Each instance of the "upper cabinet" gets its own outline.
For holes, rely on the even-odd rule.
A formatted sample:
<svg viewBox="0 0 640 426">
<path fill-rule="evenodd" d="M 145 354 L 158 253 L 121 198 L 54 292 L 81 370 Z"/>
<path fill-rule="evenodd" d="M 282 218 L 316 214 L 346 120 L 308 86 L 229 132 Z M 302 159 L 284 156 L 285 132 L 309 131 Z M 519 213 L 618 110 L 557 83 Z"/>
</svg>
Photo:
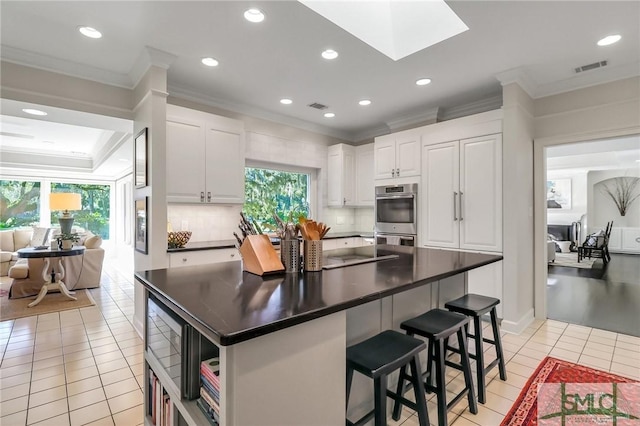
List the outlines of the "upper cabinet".
<svg viewBox="0 0 640 426">
<path fill-rule="evenodd" d="M 179 203 L 199 203 L 243 204 L 244 200 L 244 179 L 245 157 L 244 124 L 240 121 L 167 104 L 167 201 Z"/>
<path fill-rule="evenodd" d="M 502 146 L 501 133 L 485 136 L 424 146 L 422 154 L 423 158 L 422 183 L 422 222 L 423 244 L 432 247 L 456 248 L 497 252 L 502 251 Z"/>
<path fill-rule="evenodd" d="M 355 190 L 356 194 L 356 206 L 374 206 L 375 193 L 374 170 L 374 143 L 358 146 L 356 148 L 356 186 Z"/>
<path fill-rule="evenodd" d="M 373 167 L 373 144 L 355 147 L 344 144 L 339 144 L 328 147 L 328 164 L 327 177 L 328 187 L 327 191 L 328 199 L 328 205 L 332 207 L 350 207 L 373 206 L 374 192 Z"/>
<path fill-rule="evenodd" d="M 374 175 L 375 179 L 390 179 L 416 176 L 420 176 L 420 133 L 415 131 L 406 131 L 376 138 L 375 143 Z"/>
<path fill-rule="evenodd" d="M 328 147 L 328 168 L 327 172 L 328 188 L 327 193 L 329 206 L 351 206 L 355 205 L 355 147 L 344 144 L 339 144 Z"/>
</svg>

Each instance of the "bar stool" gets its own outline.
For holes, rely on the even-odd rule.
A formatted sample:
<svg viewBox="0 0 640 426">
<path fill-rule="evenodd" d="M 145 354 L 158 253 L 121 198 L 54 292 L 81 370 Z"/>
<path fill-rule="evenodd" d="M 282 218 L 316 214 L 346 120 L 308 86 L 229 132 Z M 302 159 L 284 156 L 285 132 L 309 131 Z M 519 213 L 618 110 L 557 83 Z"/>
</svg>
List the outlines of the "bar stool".
<svg viewBox="0 0 640 426">
<path fill-rule="evenodd" d="M 476 361 L 476 369 L 478 389 L 478 401 L 484 404 L 486 401 L 486 374 L 498 364 L 500 379 L 505 381 L 507 378 L 496 310 L 496 306 L 500 303 L 500 299 L 474 294 L 467 294 L 467 295 L 446 303 L 445 307 L 451 311 L 463 314 L 472 318 L 474 323 L 474 333 L 467 336 L 475 341 L 475 353 L 468 356 Z M 489 311 L 493 333 L 493 340 L 483 337 L 482 333 L 481 316 Z M 496 359 L 485 368 L 484 364 L 483 341 L 494 345 L 496 352 Z M 453 348 L 448 348 L 456 353 L 458 351 Z"/>
<path fill-rule="evenodd" d="M 346 390 L 346 405 L 348 409 L 349 396 L 354 370 L 374 379 L 375 408 L 356 422 L 352 422 L 346 419 L 346 425 L 362 425 L 375 416 L 375 426 L 386 425 L 386 396 L 390 397 L 398 404 L 406 405 L 418 413 L 420 426 L 429 426 L 429 421 L 425 396 L 420 371 L 419 352 L 426 348 L 425 342 L 392 330 L 386 330 L 381 333 L 353 346 L 348 347 L 346 351 L 347 365 Z M 400 394 L 395 394 L 387 389 L 387 383 L 388 375 L 399 368 L 406 368 L 407 364 L 410 366 L 413 377 L 418 378 L 413 381 L 416 403 L 406 399 Z"/>
<path fill-rule="evenodd" d="M 425 388 L 427 392 L 435 391 L 437 397 L 438 419 L 439 426 L 447 426 L 447 412 L 466 395 L 471 413 L 477 414 L 477 404 L 475 398 L 471 374 L 470 363 L 467 348 L 466 327 L 470 321 L 467 316 L 441 309 L 433 309 L 425 313 L 403 322 L 400 326 L 410 336 L 418 335 L 428 339 L 428 356 Z M 459 393 L 447 404 L 446 395 L 445 366 L 461 368 L 464 374 L 465 388 Z M 455 334 L 457 335 L 461 356 L 460 365 L 446 359 L 447 344 L 449 337 Z M 404 380 L 410 377 L 406 373 L 406 368 L 402 368 L 396 394 L 400 394 L 404 389 Z M 396 421 L 400 416 L 401 407 L 397 402 L 394 406 L 393 417 Z M 433 375 L 432 366 L 435 362 L 435 386 L 432 385 Z"/>
</svg>

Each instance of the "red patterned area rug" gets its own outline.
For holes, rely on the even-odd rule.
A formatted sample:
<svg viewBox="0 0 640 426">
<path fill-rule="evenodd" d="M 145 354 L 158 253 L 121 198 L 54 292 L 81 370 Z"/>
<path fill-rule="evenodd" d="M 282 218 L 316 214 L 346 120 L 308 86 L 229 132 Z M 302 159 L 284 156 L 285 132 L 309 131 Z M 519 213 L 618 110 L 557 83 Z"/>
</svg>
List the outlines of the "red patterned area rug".
<svg viewBox="0 0 640 426">
<path fill-rule="evenodd" d="M 546 357 L 531 376 L 512 407 L 502 422 L 500 426 L 585 425 L 640 425 L 640 394 L 640 383 L 631 379 L 551 357 Z M 538 417 L 538 401 L 547 401 L 541 407 L 542 421 Z"/>
</svg>

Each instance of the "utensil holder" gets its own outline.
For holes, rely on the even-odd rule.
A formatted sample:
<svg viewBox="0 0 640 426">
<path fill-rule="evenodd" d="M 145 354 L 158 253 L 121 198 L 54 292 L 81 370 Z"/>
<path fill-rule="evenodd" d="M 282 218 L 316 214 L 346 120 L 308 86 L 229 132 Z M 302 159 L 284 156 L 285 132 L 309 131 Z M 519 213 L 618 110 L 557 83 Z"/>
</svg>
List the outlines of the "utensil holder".
<svg viewBox="0 0 640 426">
<path fill-rule="evenodd" d="M 300 253 L 300 242 L 296 239 L 287 240 L 283 239 L 281 242 L 281 259 L 287 273 L 295 272 L 299 272 L 301 268 Z"/>
<path fill-rule="evenodd" d="M 304 271 L 322 271 L 322 240 L 304 240 Z"/>
</svg>

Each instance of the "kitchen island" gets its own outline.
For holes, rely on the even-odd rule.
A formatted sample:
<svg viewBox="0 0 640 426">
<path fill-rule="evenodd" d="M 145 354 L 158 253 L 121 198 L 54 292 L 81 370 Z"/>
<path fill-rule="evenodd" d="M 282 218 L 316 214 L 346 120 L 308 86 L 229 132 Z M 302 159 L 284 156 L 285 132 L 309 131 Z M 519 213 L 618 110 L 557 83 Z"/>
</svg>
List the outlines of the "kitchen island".
<svg viewBox="0 0 640 426">
<path fill-rule="evenodd" d="M 392 246 L 377 246 L 378 255 L 396 254 L 398 258 L 315 272 L 259 277 L 243 271 L 240 261 L 208 265 L 137 272 L 136 279 L 145 287 L 146 301 L 150 296 L 155 302 L 202 335 L 220 358 L 220 425 L 336 425 L 344 423 L 345 347 L 387 328 L 396 328 L 401 321 L 461 295 L 466 291 L 465 272 L 502 260 L 502 256 L 454 251 Z M 204 419 L 194 403 L 183 397 L 183 392 L 168 385 L 170 395 L 181 417 L 189 424 L 200 424 Z M 353 414 L 364 411 L 371 399 L 366 381 L 358 384 L 355 380 L 352 392 Z M 155 356 L 144 350 L 148 365 L 155 371 L 162 368 Z M 182 353 L 182 361 L 201 358 L 196 353 Z M 170 381 L 168 373 L 164 381 Z"/>
</svg>

